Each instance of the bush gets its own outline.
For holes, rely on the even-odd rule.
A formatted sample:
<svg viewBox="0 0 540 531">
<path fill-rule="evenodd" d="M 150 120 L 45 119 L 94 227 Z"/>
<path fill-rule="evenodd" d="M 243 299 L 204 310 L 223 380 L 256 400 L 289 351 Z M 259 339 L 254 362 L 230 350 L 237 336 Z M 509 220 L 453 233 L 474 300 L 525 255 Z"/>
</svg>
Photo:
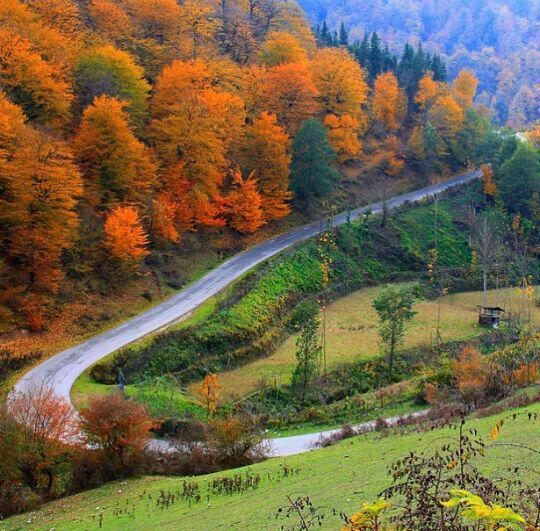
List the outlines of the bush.
<svg viewBox="0 0 540 531">
<path fill-rule="evenodd" d="M 42 357 L 42 352 L 38 350 L 21 353 L 16 354 L 6 349 L 0 349 L 0 382 L 4 381 L 12 374 L 28 366 L 38 360 Z"/>
</svg>

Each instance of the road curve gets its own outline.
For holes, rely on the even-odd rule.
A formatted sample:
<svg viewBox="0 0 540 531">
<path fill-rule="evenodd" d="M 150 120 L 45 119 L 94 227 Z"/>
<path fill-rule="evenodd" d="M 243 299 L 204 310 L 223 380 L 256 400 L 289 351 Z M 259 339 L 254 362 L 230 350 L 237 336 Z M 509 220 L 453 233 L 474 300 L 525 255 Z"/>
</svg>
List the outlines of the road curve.
<svg viewBox="0 0 540 531">
<path fill-rule="evenodd" d="M 57 395 L 69 401 L 71 388 L 78 377 L 89 367 L 96 362 L 119 349 L 169 324 L 187 314 L 250 269 L 274 255 L 295 244 L 318 234 L 324 222 L 319 221 L 298 228 L 257 245 L 229 259 L 197 281 L 151 309 L 144 312 L 116 327 L 100 334 L 78 345 L 51 357 L 31 370 L 17 381 L 12 392 L 24 392 L 42 385 L 50 386 Z M 389 210 L 405 203 L 417 201 L 435 195 L 458 185 L 462 185 L 480 177 L 481 172 L 477 170 L 457 175 L 449 180 L 398 196 L 385 202 Z M 354 220 L 366 212 L 380 213 L 384 204 L 380 202 L 334 216 L 332 223 L 336 226 L 346 223 L 348 219 Z"/>
</svg>

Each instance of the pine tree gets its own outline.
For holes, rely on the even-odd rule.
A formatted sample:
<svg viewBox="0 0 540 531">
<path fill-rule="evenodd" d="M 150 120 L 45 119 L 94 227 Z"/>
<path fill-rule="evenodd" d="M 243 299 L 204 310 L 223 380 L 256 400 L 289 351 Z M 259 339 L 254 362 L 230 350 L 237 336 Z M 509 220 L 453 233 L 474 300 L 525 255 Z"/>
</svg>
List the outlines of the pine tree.
<svg viewBox="0 0 540 531">
<path fill-rule="evenodd" d="M 339 44 L 342 46 L 348 46 L 349 40 L 349 35 L 347 31 L 343 22 L 341 22 L 339 34 Z"/>
<path fill-rule="evenodd" d="M 383 62 L 383 53 L 381 49 L 381 42 L 380 38 L 376 32 L 374 32 L 371 37 L 370 43 L 369 62 L 369 72 L 371 81 L 373 81 L 382 70 Z"/>
<path fill-rule="evenodd" d="M 291 187 L 295 193 L 296 199 L 307 207 L 314 195 L 319 197 L 330 193 L 339 177 L 338 173 L 332 166 L 336 156 L 334 149 L 330 146 L 327 135 L 322 123 L 315 119 L 308 119 L 297 135 L 293 145 L 293 157 L 291 167 Z"/>
</svg>

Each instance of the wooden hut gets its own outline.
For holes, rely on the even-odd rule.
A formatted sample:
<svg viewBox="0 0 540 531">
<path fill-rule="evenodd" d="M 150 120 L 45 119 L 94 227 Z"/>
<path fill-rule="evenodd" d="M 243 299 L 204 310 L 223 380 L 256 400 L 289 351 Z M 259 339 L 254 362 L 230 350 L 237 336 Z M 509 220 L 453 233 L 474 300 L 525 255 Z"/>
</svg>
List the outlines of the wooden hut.
<svg viewBox="0 0 540 531">
<path fill-rule="evenodd" d="M 506 311 L 502 308 L 497 306 L 492 307 L 484 306 L 479 306 L 479 325 L 496 329 L 499 327 L 500 323 L 501 314 Z"/>
</svg>

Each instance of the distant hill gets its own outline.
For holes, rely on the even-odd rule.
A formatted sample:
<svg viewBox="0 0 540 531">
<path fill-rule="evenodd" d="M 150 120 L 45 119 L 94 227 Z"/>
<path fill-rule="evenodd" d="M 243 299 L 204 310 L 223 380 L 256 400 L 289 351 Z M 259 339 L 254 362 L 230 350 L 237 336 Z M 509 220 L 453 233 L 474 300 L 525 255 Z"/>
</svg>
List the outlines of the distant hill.
<svg viewBox="0 0 540 531">
<path fill-rule="evenodd" d="M 479 95 L 477 100 L 495 109 L 499 121 L 519 128 L 525 124 L 540 119 L 540 0 L 456 0 L 449 2 L 429 0 L 299 0 L 314 25 L 326 20 L 330 28 L 337 31 L 342 21 L 349 31 L 351 40 L 362 39 L 364 32 L 376 31 L 393 48 L 401 48 L 404 42 L 416 42 L 420 39 L 429 51 L 443 53 L 447 61 L 450 78 L 454 77 L 464 67 L 472 68 L 480 79 Z"/>
</svg>

